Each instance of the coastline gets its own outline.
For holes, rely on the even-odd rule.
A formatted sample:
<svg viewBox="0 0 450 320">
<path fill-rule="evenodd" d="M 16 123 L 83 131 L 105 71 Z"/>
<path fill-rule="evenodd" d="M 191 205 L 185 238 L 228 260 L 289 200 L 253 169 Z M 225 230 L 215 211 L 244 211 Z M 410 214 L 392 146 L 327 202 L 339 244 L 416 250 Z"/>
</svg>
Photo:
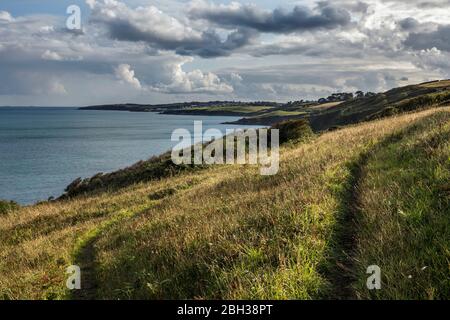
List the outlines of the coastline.
<svg viewBox="0 0 450 320">
<path fill-rule="evenodd" d="M 38 107 L 24 108 L 20 107 L 4 108 L 0 117 L 0 124 L 4 130 L 0 130 L 0 160 L 2 164 L 0 171 L 0 199 L 13 200 L 24 205 L 29 205 L 39 201 L 45 201 L 51 196 L 60 197 L 67 186 L 78 177 L 86 178 L 94 176 L 100 172 L 107 173 L 123 169 L 136 163 L 164 153 L 172 148 L 171 133 L 175 128 L 186 128 L 190 130 L 194 120 L 202 120 L 205 129 L 216 128 L 224 132 L 227 125 L 222 125 L 223 122 L 232 122 L 239 117 L 221 117 L 178 115 L 167 115 L 150 112 L 146 114 L 107 112 L 80 112 L 78 108 Z M 14 145 L 15 161 L 11 154 L 11 145 Z M 9 143 L 3 138 L 8 137 Z"/>
<path fill-rule="evenodd" d="M 276 123 L 290 119 L 295 119 L 304 118 L 310 114 L 303 112 L 298 114 L 294 114 L 283 116 L 272 115 L 272 113 L 281 111 L 281 106 L 275 103 L 269 102 L 267 106 L 260 107 L 261 110 L 251 111 L 246 110 L 246 108 L 259 108 L 254 105 L 263 103 L 254 103 L 244 104 L 225 102 L 217 102 L 221 107 L 216 107 L 216 104 L 204 103 L 200 104 L 196 103 L 188 103 L 164 105 L 151 105 L 129 104 L 117 104 L 93 106 L 81 107 L 77 110 L 115 111 L 128 112 L 150 112 L 169 115 L 180 115 L 203 116 L 239 117 L 240 119 L 233 121 L 222 122 L 221 124 L 237 125 L 266 126 L 270 126 Z M 234 110 L 227 110 L 222 110 L 226 108 Z M 232 107 L 237 104 L 239 107 Z M 238 111 L 240 107 L 242 111 Z M 198 105 L 202 106 L 199 109 Z M 222 107 L 223 105 L 227 107 Z"/>
</svg>

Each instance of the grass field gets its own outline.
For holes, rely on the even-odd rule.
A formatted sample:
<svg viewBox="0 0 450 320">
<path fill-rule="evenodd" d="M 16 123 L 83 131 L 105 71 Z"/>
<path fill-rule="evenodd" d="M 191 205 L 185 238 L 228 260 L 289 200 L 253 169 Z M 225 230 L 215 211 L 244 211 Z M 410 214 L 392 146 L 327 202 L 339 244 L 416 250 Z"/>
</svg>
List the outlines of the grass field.
<svg viewBox="0 0 450 320">
<path fill-rule="evenodd" d="M 310 109 L 315 110 L 324 110 L 337 106 L 343 102 L 327 102 L 329 103 L 325 103 L 310 107 Z"/>
<path fill-rule="evenodd" d="M 245 114 L 247 113 L 251 114 L 272 109 L 274 107 L 268 106 L 251 106 L 245 105 L 247 106 L 224 106 L 202 107 L 195 107 L 188 109 L 191 111 L 198 111 L 219 112 L 226 112 L 241 113 Z"/>
<path fill-rule="evenodd" d="M 450 80 L 443 80 L 439 81 L 429 82 L 421 85 L 422 87 L 431 88 L 441 88 L 450 87 Z"/>
<path fill-rule="evenodd" d="M 216 298 L 244 299 L 391 298 L 420 299 L 449 298 L 450 224 L 450 178 L 450 108 L 445 107 L 373 121 L 318 135 L 302 143 L 288 143 L 281 148 L 280 172 L 274 176 L 261 176 L 255 166 L 216 166 L 193 172 L 188 171 L 161 180 L 136 184 L 113 192 L 26 207 L 0 215 L 0 299 L 137 299 L 182 298 L 193 299 Z M 67 265 L 80 264 L 83 272 L 83 290 L 73 293 L 65 288 Z M 370 291 L 366 288 L 366 267 L 373 264 L 380 266 L 382 273 L 382 290 Z"/>
</svg>

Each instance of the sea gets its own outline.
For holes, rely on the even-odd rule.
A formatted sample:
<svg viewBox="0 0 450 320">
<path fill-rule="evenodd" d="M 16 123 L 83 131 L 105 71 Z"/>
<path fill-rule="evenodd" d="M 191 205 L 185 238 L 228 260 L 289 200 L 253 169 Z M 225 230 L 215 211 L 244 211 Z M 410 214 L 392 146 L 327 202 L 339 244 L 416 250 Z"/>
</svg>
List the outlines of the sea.
<svg viewBox="0 0 450 320">
<path fill-rule="evenodd" d="M 230 125 L 222 123 L 236 121 L 238 117 L 210 116 L 168 115 L 146 112 L 80 110 L 66 107 L 0 107 L 0 199 L 15 201 L 25 206 L 53 197 L 59 197 L 64 191 L 65 187 L 78 177 L 84 178 L 92 176 L 100 172 L 107 173 L 129 166 L 140 160 L 145 160 L 168 151 L 178 143 L 170 140 L 173 130 L 181 128 L 194 132 L 194 121 L 202 121 L 203 129 L 215 128 L 220 130 L 225 134 L 225 129 L 256 127 L 254 126 Z"/>
</svg>

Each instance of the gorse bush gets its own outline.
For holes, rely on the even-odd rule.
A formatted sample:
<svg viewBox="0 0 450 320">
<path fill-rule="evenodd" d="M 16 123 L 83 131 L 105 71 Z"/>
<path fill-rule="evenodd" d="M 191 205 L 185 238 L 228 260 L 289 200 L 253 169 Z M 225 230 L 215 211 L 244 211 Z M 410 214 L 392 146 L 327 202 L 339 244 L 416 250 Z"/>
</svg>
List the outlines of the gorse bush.
<svg viewBox="0 0 450 320">
<path fill-rule="evenodd" d="M 313 132 L 310 126 L 308 121 L 305 119 L 301 119 L 297 120 L 290 120 L 284 121 L 274 125 L 272 128 L 275 129 L 279 129 L 280 139 L 280 143 L 293 142 L 298 142 L 303 141 L 307 139 L 313 135 Z"/>
<path fill-rule="evenodd" d="M 5 215 L 12 211 L 16 210 L 20 207 L 16 202 L 12 201 L 10 201 L 0 200 L 0 215 Z"/>
</svg>

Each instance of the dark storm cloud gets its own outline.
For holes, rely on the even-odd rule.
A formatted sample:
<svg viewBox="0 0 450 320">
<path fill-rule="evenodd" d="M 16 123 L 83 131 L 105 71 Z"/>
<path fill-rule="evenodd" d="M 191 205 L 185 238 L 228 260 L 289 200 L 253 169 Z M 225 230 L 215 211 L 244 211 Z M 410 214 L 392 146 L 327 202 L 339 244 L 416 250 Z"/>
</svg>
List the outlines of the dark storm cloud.
<svg viewBox="0 0 450 320">
<path fill-rule="evenodd" d="M 287 33 L 318 29 L 331 29 L 348 25 L 351 20 L 351 16 L 347 10 L 333 6 L 326 2 L 322 2 L 317 5 L 317 10 L 313 11 L 307 8 L 297 6 L 291 11 L 287 11 L 280 9 L 276 9 L 270 12 L 261 10 L 254 6 L 246 5 L 242 5 L 238 7 L 228 6 L 211 6 L 213 5 L 193 7 L 190 11 L 191 18 L 203 19 L 221 26 L 230 28 L 243 27 L 269 33 Z"/>
<path fill-rule="evenodd" d="M 250 43 L 253 38 L 257 37 L 257 35 L 254 31 L 247 29 L 239 29 L 231 33 L 230 33 L 225 41 L 221 41 L 219 35 L 213 31 L 202 33 L 202 42 L 186 43 L 176 47 L 176 53 L 182 55 L 197 55 L 204 58 L 209 58 L 223 56 L 228 56 L 235 50 L 243 47 Z"/>
<path fill-rule="evenodd" d="M 224 56 L 229 56 L 233 51 L 242 47 L 250 43 L 252 39 L 256 37 L 257 33 L 249 29 L 241 28 L 231 33 L 227 36 L 226 40 L 222 41 L 219 35 L 213 30 L 203 32 L 199 37 L 185 37 L 178 39 L 163 37 L 156 33 L 141 30 L 126 20 L 112 20 L 104 23 L 108 29 L 109 35 L 112 39 L 124 41 L 132 41 L 136 42 L 141 41 L 145 42 L 158 49 L 175 51 L 179 55 L 196 55 L 205 58 L 210 58 Z"/>
<path fill-rule="evenodd" d="M 431 32 L 411 33 L 408 37 L 404 42 L 405 46 L 417 50 L 436 48 L 440 50 L 450 52 L 450 25 L 446 25 L 444 26 L 439 26 L 436 31 Z"/>
</svg>

